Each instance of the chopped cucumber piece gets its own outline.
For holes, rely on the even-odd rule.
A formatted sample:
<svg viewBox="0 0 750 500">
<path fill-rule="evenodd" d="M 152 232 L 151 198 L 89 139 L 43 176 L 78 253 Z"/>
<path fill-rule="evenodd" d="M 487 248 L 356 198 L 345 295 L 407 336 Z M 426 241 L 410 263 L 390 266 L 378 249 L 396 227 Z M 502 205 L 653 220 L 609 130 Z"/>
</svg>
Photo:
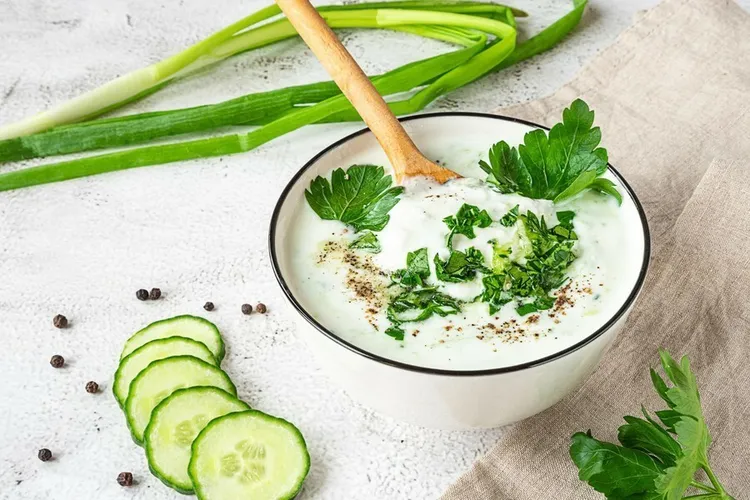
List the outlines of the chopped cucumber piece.
<svg viewBox="0 0 750 500">
<path fill-rule="evenodd" d="M 236 396 L 236 388 L 226 374 L 220 369 L 193 356 L 175 356 L 151 362 L 130 384 L 128 397 L 125 404 L 125 412 L 128 424 L 134 439 L 138 445 L 142 443 L 144 430 L 149 422 L 152 410 L 164 399 L 180 388 L 200 386 L 215 386 Z"/>
<path fill-rule="evenodd" d="M 249 406 L 223 390 L 213 387 L 193 387 L 177 390 L 157 405 L 152 412 L 150 421 L 144 433 L 144 440 L 149 466 L 153 474 L 162 480 L 165 484 L 182 493 L 189 494 L 193 492 L 193 485 L 187 470 L 190 459 L 192 442 L 201 430 L 213 419 L 233 412 L 249 410 Z"/>
<path fill-rule="evenodd" d="M 191 355 L 215 366 L 218 364 L 210 350 L 203 343 L 184 337 L 177 336 L 164 339 L 158 339 L 147 343 L 136 349 L 122 359 L 114 376 L 113 394 L 122 408 L 127 398 L 130 384 L 135 377 L 153 361 L 179 355 Z"/>
<path fill-rule="evenodd" d="M 310 459 L 304 439 L 299 430 L 289 422 L 254 410 L 228 414 L 211 421 L 194 440 L 188 471 L 199 500 L 220 500 L 245 498 L 284 500 L 295 498 L 310 468 Z"/>
<path fill-rule="evenodd" d="M 129 354 L 139 347 L 153 340 L 177 336 L 186 337 L 201 342 L 206 345 L 213 354 L 215 359 L 220 363 L 224 356 L 224 345 L 218 328 L 212 323 L 202 318 L 188 315 L 182 315 L 152 323 L 134 334 L 126 341 L 121 355 L 121 359 Z"/>
</svg>

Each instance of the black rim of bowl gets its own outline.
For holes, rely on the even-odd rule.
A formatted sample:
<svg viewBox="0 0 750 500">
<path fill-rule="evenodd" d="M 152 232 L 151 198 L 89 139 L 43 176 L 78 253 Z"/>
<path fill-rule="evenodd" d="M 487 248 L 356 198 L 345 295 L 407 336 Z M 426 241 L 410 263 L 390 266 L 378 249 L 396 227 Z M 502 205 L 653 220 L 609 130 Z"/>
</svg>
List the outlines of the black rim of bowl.
<svg viewBox="0 0 750 500">
<path fill-rule="evenodd" d="M 622 185 L 633 202 L 638 212 L 643 230 L 644 244 L 644 254 L 638 278 L 631 292 L 621 307 L 605 324 L 582 340 L 556 353 L 534 360 L 514 365 L 496 368 L 476 370 L 455 370 L 426 367 L 396 361 L 365 350 L 345 340 L 329 330 L 312 317 L 293 295 L 280 269 L 275 245 L 277 224 L 281 209 L 290 191 L 304 173 L 322 157 L 350 140 L 369 132 L 369 128 L 364 128 L 333 143 L 311 158 L 291 179 L 282 192 L 271 217 L 269 236 L 269 251 L 274 275 L 287 298 L 300 315 L 319 332 L 346 349 L 373 361 L 404 370 L 427 374 L 453 376 L 485 376 L 519 371 L 545 364 L 573 353 L 597 339 L 612 327 L 626 312 L 634 302 L 642 289 L 647 272 L 651 250 L 650 232 L 643 207 L 631 187 L 612 165 L 608 164 L 609 169 Z M 546 130 L 550 128 L 529 121 L 500 115 L 472 112 L 435 112 L 400 118 L 402 122 L 440 117 L 471 117 L 486 118 L 512 122 Z"/>
</svg>

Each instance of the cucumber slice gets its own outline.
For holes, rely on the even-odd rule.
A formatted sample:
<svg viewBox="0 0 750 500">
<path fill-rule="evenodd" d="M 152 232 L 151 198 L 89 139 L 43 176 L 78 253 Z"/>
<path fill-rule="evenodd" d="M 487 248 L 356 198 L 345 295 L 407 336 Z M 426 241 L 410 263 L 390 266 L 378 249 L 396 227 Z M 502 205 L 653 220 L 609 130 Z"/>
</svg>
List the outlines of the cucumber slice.
<svg viewBox="0 0 750 500">
<path fill-rule="evenodd" d="M 203 343 L 184 337 L 177 336 L 154 340 L 139 347 L 122 359 L 114 376 L 113 394 L 122 408 L 127 398 L 130 384 L 135 377 L 153 361 L 179 355 L 191 355 L 215 366 L 218 364 L 210 350 Z"/>
<path fill-rule="evenodd" d="M 130 430 L 136 443 L 142 444 L 144 430 L 149 422 L 152 410 L 164 399 L 180 388 L 200 386 L 215 386 L 236 396 L 236 388 L 227 375 L 220 369 L 193 356 L 175 356 L 151 362 L 130 384 L 128 397 L 125 404 L 125 412 Z"/>
<path fill-rule="evenodd" d="M 188 315 L 182 315 L 152 323 L 134 334 L 126 341 L 121 355 L 121 359 L 129 354 L 139 347 L 155 339 L 166 338 L 176 336 L 186 337 L 204 343 L 213 354 L 215 359 L 220 363 L 224 356 L 224 345 L 218 328 L 212 323 L 202 318 Z"/>
<path fill-rule="evenodd" d="M 147 459 L 152 473 L 172 488 L 182 493 L 189 494 L 193 492 L 193 485 L 187 470 L 190 459 L 192 442 L 201 430 L 213 419 L 233 412 L 249 410 L 249 406 L 223 390 L 213 387 L 192 387 L 178 390 L 157 405 L 152 412 L 150 421 L 144 433 L 144 440 Z"/>
<path fill-rule="evenodd" d="M 299 491 L 310 467 L 310 459 L 304 439 L 299 430 L 289 422 L 254 410 L 228 414 L 211 421 L 194 440 L 188 471 L 199 500 L 218 500 L 248 498 L 283 500 L 292 499 Z"/>
</svg>

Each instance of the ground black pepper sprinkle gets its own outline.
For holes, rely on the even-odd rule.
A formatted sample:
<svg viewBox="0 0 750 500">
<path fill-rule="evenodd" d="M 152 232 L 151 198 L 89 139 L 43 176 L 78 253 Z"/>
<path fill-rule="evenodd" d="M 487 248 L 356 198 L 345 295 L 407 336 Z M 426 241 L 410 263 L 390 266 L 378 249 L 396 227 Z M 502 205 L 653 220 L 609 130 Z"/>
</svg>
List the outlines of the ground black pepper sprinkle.
<svg viewBox="0 0 750 500">
<path fill-rule="evenodd" d="M 209 301 L 210 302 L 206 302 L 203 307 L 206 311 L 210 311 L 214 310 L 214 306 L 215 307 L 213 303 Z"/>
<path fill-rule="evenodd" d="M 48 461 L 52 459 L 52 453 L 49 449 L 45 448 L 43 448 L 38 451 L 38 459 L 44 462 Z"/>
<path fill-rule="evenodd" d="M 59 355 L 53 355 L 50 361 L 51 366 L 55 368 L 60 368 L 64 366 L 64 360 L 63 356 Z"/>
<path fill-rule="evenodd" d="M 152 300 L 158 300 L 161 296 L 161 290 L 158 288 L 152 288 L 149 294 L 149 299 Z"/>
<path fill-rule="evenodd" d="M 147 290 L 143 289 L 139 289 L 136 293 L 136 298 L 137 296 L 138 300 L 144 301 L 148 300 L 149 296 L 149 292 Z"/>
<path fill-rule="evenodd" d="M 244 304 L 241 306 L 241 310 L 243 314 L 248 315 L 252 313 L 252 306 L 249 304 Z"/>
<path fill-rule="evenodd" d="M 55 327 L 60 329 L 65 328 L 68 326 L 68 321 L 66 317 L 60 314 L 57 314 L 53 319 L 53 324 Z"/>
<path fill-rule="evenodd" d="M 256 306 L 256 311 L 261 314 L 265 314 L 267 311 L 267 307 L 266 305 L 262 303 L 258 303 Z"/>
<path fill-rule="evenodd" d="M 99 388 L 99 387 L 97 383 L 93 381 L 89 381 L 85 386 L 86 392 L 93 394 L 98 392 Z"/>
<path fill-rule="evenodd" d="M 128 472 L 122 472 L 118 475 L 117 480 L 118 484 L 125 487 L 128 486 L 132 486 L 133 482 L 133 478 L 132 473 Z"/>
</svg>

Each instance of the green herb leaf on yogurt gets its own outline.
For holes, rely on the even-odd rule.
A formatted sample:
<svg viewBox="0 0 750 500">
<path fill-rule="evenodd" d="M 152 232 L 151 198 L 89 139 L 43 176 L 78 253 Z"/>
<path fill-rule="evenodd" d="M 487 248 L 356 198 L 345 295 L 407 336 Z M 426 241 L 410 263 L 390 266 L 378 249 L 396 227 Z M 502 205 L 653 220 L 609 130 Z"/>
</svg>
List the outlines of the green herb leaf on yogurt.
<svg viewBox="0 0 750 500">
<path fill-rule="evenodd" d="M 566 273 L 568 268 L 576 258 L 573 247 L 577 238 L 572 225 L 574 213 L 569 211 L 557 213 L 560 224 L 551 228 L 547 226 L 544 216 L 540 218 L 529 210 L 526 214 L 518 216 L 523 222 L 525 237 L 530 241 L 531 251 L 526 255 L 523 263 L 510 260 L 510 248 L 497 247 L 495 243 L 493 261 L 493 274 L 483 277 L 483 290 L 478 299 L 489 304 L 490 314 L 494 314 L 504 305 L 515 300 L 519 302 L 517 312 L 520 316 L 552 308 L 556 298 L 549 293 L 563 285 L 567 278 Z"/>
<path fill-rule="evenodd" d="M 485 261 L 484 256 L 479 250 L 474 247 L 470 247 L 464 252 L 452 250 L 447 260 L 443 261 L 438 254 L 435 255 L 434 260 L 436 276 L 440 281 L 456 283 L 470 281 L 474 279 L 477 271 L 490 272 L 485 266 Z"/>
<path fill-rule="evenodd" d="M 590 186 L 590 188 L 594 190 L 604 194 L 608 194 L 614 197 L 617 201 L 620 206 L 623 200 L 621 193 L 617 189 L 615 185 L 611 180 L 601 177 L 594 180 Z"/>
<path fill-rule="evenodd" d="M 512 209 L 507 212 L 499 221 L 502 226 L 507 227 L 512 227 L 517 221 L 519 213 L 519 205 L 515 205 Z"/>
<path fill-rule="evenodd" d="M 612 182 L 598 178 L 606 172 L 608 158 L 606 149 L 599 147 L 601 132 L 599 127 L 593 127 L 594 113 L 583 100 L 578 99 L 563 111 L 563 121 L 552 127 L 548 134 L 543 130 L 539 129 L 526 133 L 524 143 L 517 148 L 509 146 L 505 141 L 498 142 L 489 150 L 489 163 L 481 160 L 479 165 L 488 175 L 488 181 L 505 193 L 518 193 L 529 198 L 562 201 L 590 188 L 612 196 L 621 202 L 621 196 Z"/>
<path fill-rule="evenodd" d="M 492 223 L 492 219 L 488 212 L 475 206 L 464 203 L 459 209 L 455 216 L 444 217 L 443 222 L 449 227 L 450 231 L 447 240 L 447 246 L 451 249 L 453 238 L 455 234 L 461 234 L 472 240 L 476 237 L 473 227 L 486 228 Z"/>
<path fill-rule="evenodd" d="M 392 177 L 385 174 L 383 167 L 371 165 L 354 165 L 345 171 L 340 168 L 333 171 L 330 183 L 326 178 L 318 176 L 311 182 L 309 190 L 305 190 L 305 196 L 309 204 L 319 217 L 326 220 L 338 220 L 353 227 L 357 231 L 367 230 L 380 231 L 386 226 L 389 220 L 388 212 L 398 203 L 403 187 L 398 186 L 392 187 Z"/>
<path fill-rule="evenodd" d="M 709 466 L 708 451 L 711 440 L 702 409 L 696 380 L 686 356 L 678 362 L 665 350 L 660 350 L 660 362 L 671 384 L 671 388 L 652 368 L 651 379 L 657 392 L 669 408 L 656 412 L 661 424 L 655 420 L 643 409 L 645 419 L 629 416 L 624 417 L 626 424 L 618 429 L 619 445 L 600 441 L 594 438 L 590 432 L 573 434 L 570 450 L 571 458 L 579 469 L 579 478 L 611 500 L 628 498 L 669 500 L 684 498 L 701 498 L 721 500 L 732 500 Z M 706 474 L 711 484 L 700 482 L 694 478 L 701 468 Z M 691 487 L 696 491 L 696 495 L 684 496 Z"/>
<path fill-rule="evenodd" d="M 401 327 L 393 325 L 395 326 L 391 326 L 385 330 L 385 334 L 393 338 L 398 341 L 404 341 L 405 332 Z"/>
<path fill-rule="evenodd" d="M 408 253 L 406 261 L 407 265 L 406 269 L 400 269 L 391 274 L 391 278 L 394 283 L 409 289 L 424 285 L 426 280 L 430 275 L 429 261 L 427 252 L 427 248 L 422 248 Z"/>
<path fill-rule="evenodd" d="M 394 298 L 389 305 L 387 311 L 387 317 L 396 325 L 407 322 L 417 322 L 426 320 L 436 314 L 443 317 L 460 312 L 460 302 L 456 299 L 440 292 L 435 287 L 429 287 L 416 290 L 411 290 L 403 293 Z"/>
<path fill-rule="evenodd" d="M 378 239 L 376 234 L 370 231 L 365 231 L 356 239 L 350 244 L 350 248 L 356 249 L 360 249 L 366 251 L 370 253 L 379 253 L 381 250 L 381 245 Z"/>
</svg>

